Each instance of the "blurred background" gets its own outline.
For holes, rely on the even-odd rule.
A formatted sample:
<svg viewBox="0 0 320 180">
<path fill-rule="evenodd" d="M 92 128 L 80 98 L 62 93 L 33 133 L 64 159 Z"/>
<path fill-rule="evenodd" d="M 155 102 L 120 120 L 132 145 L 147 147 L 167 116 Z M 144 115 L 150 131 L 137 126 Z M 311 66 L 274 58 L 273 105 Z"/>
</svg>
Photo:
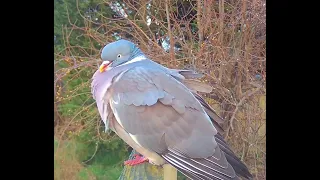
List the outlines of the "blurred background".
<svg viewBox="0 0 320 180">
<path fill-rule="evenodd" d="M 225 120 L 225 137 L 233 150 L 247 165 L 257 180 L 265 180 L 266 170 L 265 166 L 266 148 L 265 132 L 266 114 L 266 11 L 265 0 L 142 0 L 138 1 L 130 0 L 54 0 L 54 67 L 55 71 L 54 88 L 54 127 L 55 131 L 54 138 L 55 149 L 54 156 L 54 178 L 58 180 L 89 179 L 96 179 L 117 180 L 123 168 L 123 161 L 128 159 L 131 149 L 113 133 L 105 134 L 103 125 L 90 91 L 91 77 L 101 63 L 100 54 L 102 48 L 106 44 L 122 38 L 135 42 L 147 56 L 159 63 L 171 68 L 188 69 L 193 69 L 206 75 L 201 79 L 215 88 L 211 94 L 201 94 L 205 99 Z"/>
</svg>

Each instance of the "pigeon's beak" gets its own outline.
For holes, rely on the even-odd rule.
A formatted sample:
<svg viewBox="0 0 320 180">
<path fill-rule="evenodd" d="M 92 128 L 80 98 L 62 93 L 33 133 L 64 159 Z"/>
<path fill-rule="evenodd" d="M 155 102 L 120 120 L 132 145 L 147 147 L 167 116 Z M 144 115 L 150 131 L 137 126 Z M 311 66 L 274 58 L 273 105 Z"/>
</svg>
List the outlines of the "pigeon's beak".
<svg viewBox="0 0 320 180">
<path fill-rule="evenodd" d="M 112 62 L 108 61 L 104 61 L 100 66 L 99 69 L 100 73 L 105 72 L 108 67 L 108 65 Z"/>
</svg>

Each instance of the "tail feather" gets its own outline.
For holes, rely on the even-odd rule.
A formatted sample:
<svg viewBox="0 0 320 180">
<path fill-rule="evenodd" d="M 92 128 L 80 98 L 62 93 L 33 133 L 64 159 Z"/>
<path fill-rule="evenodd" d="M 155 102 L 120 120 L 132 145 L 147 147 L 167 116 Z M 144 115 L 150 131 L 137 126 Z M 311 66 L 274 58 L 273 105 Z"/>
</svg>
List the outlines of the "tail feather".
<svg viewBox="0 0 320 180">
<path fill-rule="evenodd" d="M 205 176 L 200 173 L 200 174 L 195 173 L 187 169 L 182 165 L 184 164 L 179 163 L 174 161 L 169 158 L 164 157 L 168 163 L 169 163 L 177 169 L 183 174 L 187 177 L 193 180 L 205 180 L 209 178 Z"/>
<path fill-rule="evenodd" d="M 225 141 L 224 141 L 222 136 L 219 134 L 217 134 L 215 139 L 217 142 L 220 148 L 225 154 L 227 160 L 231 165 L 233 167 L 237 174 L 245 178 L 249 179 L 253 178 L 252 174 L 249 171 L 247 167 L 233 152 L 228 146 Z"/>
<path fill-rule="evenodd" d="M 231 165 L 227 163 L 225 167 L 216 161 L 220 161 L 220 160 L 225 158 L 223 153 L 221 153 L 221 159 L 218 160 L 213 156 L 205 159 L 203 158 L 189 158 L 185 157 L 182 155 L 177 155 L 177 152 L 173 153 L 169 151 L 165 154 L 161 156 L 169 163 L 175 167 L 182 173 L 191 179 L 199 180 L 197 179 L 212 180 L 235 180 L 239 179 L 236 175 Z"/>
<path fill-rule="evenodd" d="M 234 153 L 227 144 L 220 133 L 215 135 L 215 139 L 218 144 L 222 156 L 224 156 L 226 162 L 222 162 L 219 153 L 209 158 L 203 159 L 190 159 L 178 152 L 172 152 L 170 151 L 162 156 L 164 159 L 176 168 L 182 173 L 189 178 L 195 180 L 212 180 L 210 179 L 219 180 L 234 180 L 239 179 L 238 175 L 246 179 L 252 179 L 253 177 L 249 171 L 247 167 Z M 232 172 L 237 175 L 233 176 L 229 173 Z M 220 160 L 220 162 L 217 162 L 217 156 Z M 230 168 L 229 171 L 225 169 Z M 211 118 L 212 122 L 214 120 Z"/>
</svg>

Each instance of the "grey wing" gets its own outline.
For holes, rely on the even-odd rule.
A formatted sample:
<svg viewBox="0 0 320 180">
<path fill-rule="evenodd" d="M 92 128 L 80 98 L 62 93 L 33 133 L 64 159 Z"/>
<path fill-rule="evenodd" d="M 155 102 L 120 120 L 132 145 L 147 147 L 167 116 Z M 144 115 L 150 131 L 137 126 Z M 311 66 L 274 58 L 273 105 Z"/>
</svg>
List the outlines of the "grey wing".
<svg viewBox="0 0 320 180">
<path fill-rule="evenodd" d="M 192 95 L 185 86 L 174 80 L 171 76 L 166 74 L 160 70 L 149 69 L 138 67 L 124 73 L 115 81 L 111 87 L 112 95 L 109 103 L 118 121 L 131 136 L 140 144 L 152 150 L 160 153 L 166 150 L 170 147 L 174 148 L 189 156 L 202 157 L 212 155 L 213 151 L 217 144 L 212 137 L 217 133 L 209 118 L 204 112 L 200 104 Z M 203 142 L 209 143 L 205 146 L 212 150 L 207 150 L 203 149 L 203 153 L 196 149 L 189 149 L 196 147 L 190 145 L 190 143 L 203 145 Z M 205 141 L 198 141 L 197 138 L 201 138 Z M 157 142 L 154 144 L 151 142 Z"/>
<path fill-rule="evenodd" d="M 215 127 L 222 135 L 224 132 L 223 128 L 221 126 L 224 122 L 224 121 L 215 111 L 209 104 L 205 102 L 205 100 L 197 93 L 200 92 L 205 93 L 209 93 L 211 92 L 213 88 L 205 83 L 198 80 L 196 79 L 203 77 L 203 75 L 191 70 L 189 70 L 169 69 L 170 72 L 172 76 L 176 79 L 181 82 L 191 90 L 193 91 L 193 94 L 203 107 L 206 113 L 207 113 Z"/>
<path fill-rule="evenodd" d="M 109 102 L 115 116 L 120 125 L 127 131 L 136 143 L 146 148 L 159 154 L 170 163 L 175 166 L 182 172 L 194 177 L 198 176 L 207 179 L 231 179 L 236 178 L 234 170 L 228 163 L 224 155 L 221 151 L 214 138 L 217 132 L 201 105 L 189 90 L 183 85 L 171 76 L 160 70 L 149 68 L 137 67 L 122 74 L 117 78 L 111 87 L 112 94 Z"/>
</svg>

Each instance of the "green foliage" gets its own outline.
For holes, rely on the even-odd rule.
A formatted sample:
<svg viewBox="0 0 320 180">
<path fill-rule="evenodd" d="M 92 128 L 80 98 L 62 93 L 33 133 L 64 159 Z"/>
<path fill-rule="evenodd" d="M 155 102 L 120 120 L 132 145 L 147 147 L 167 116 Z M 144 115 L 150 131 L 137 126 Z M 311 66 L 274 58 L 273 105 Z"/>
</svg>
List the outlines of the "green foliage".
<svg viewBox="0 0 320 180">
<path fill-rule="evenodd" d="M 88 1 L 80 0 L 54 0 L 54 34 L 56 38 L 55 43 L 55 52 L 58 52 L 62 50 L 67 47 L 72 46 L 80 47 L 89 49 L 93 46 L 99 49 L 101 45 L 89 37 L 84 35 L 86 27 L 89 27 L 92 32 L 98 31 L 97 30 L 102 19 L 101 17 L 111 17 L 114 13 L 107 4 L 101 2 L 101 0 L 86 0 Z M 71 51 L 74 55 L 87 55 L 86 53 L 92 54 L 92 52 L 88 50 L 85 54 L 81 51 L 76 49 Z M 82 29 L 76 28 L 73 26 L 84 28 Z M 68 35 L 68 42 L 65 41 Z M 103 28 L 100 28 L 100 31 L 103 31 Z"/>
<path fill-rule="evenodd" d="M 178 171 L 177 174 L 177 180 L 187 180 L 187 177 L 182 174 L 182 173 Z"/>
<path fill-rule="evenodd" d="M 78 179 L 82 180 L 86 180 L 89 179 L 90 175 L 89 174 L 89 170 L 87 169 L 83 169 L 79 172 L 78 177 Z"/>
<path fill-rule="evenodd" d="M 87 56 L 94 52 L 84 48 L 94 47 L 99 50 L 99 43 L 82 34 L 85 32 L 81 29 L 75 29 L 72 24 L 81 27 L 90 27 L 93 34 L 97 29 L 95 23 L 99 22 L 101 16 L 107 17 L 111 17 L 113 13 L 110 8 L 99 0 L 91 0 L 87 1 L 79 0 L 54 0 L 54 11 L 55 59 L 57 71 L 56 75 L 63 74 L 61 92 L 59 99 L 58 109 L 58 113 L 66 119 L 73 120 L 74 124 L 84 125 L 83 129 L 79 131 L 68 131 L 69 136 L 67 140 L 58 141 L 58 138 L 54 141 L 56 153 L 54 167 L 58 179 L 64 179 L 68 175 L 62 175 L 65 168 L 73 168 L 72 163 L 79 168 L 75 172 L 77 179 L 90 179 L 91 176 L 97 179 L 117 179 L 121 173 L 123 160 L 128 157 L 127 146 L 123 141 L 118 138 L 114 138 L 102 140 L 102 137 L 97 137 L 97 122 L 101 121 L 97 114 L 97 110 L 91 94 L 90 84 L 90 80 L 94 71 L 92 67 L 83 67 L 75 69 L 71 69 L 74 62 L 85 62 L 89 59 L 68 59 L 61 59 L 61 56 L 68 56 L 71 52 L 73 56 Z M 82 47 L 80 48 L 67 49 L 71 46 Z M 64 41 L 68 35 L 68 42 Z M 58 147 L 61 152 L 56 152 Z M 84 19 L 85 15 L 90 18 Z"/>
<path fill-rule="evenodd" d="M 122 141 L 116 138 L 108 142 L 92 140 L 92 136 L 91 132 L 83 132 L 76 138 L 76 142 L 80 145 L 76 153 L 79 157 L 79 161 L 84 162 L 86 167 L 93 175 L 99 179 L 106 179 L 104 178 L 116 179 L 120 175 L 122 168 L 122 164 L 124 160 L 128 155 L 128 153 L 126 150 L 126 144 Z"/>
<path fill-rule="evenodd" d="M 62 149 L 64 153 L 63 157 L 64 161 L 71 161 L 75 159 L 82 164 L 83 168 L 79 171 L 77 175 L 79 179 L 89 179 L 89 176 L 93 176 L 97 179 L 117 179 L 120 175 L 123 168 L 122 164 L 125 159 L 129 155 L 126 149 L 127 145 L 122 141 L 117 138 L 115 138 L 108 142 L 95 139 L 93 139 L 94 135 L 93 135 L 92 131 L 85 130 L 78 135 L 76 135 L 70 140 L 60 144 L 60 149 Z M 55 158 L 55 165 L 54 163 L 55 170 L 58 168 L 62 168 Z M 55 148 L 55 153 L 58 145 L 58 140 L 54 140 Z"/>
</svg>

